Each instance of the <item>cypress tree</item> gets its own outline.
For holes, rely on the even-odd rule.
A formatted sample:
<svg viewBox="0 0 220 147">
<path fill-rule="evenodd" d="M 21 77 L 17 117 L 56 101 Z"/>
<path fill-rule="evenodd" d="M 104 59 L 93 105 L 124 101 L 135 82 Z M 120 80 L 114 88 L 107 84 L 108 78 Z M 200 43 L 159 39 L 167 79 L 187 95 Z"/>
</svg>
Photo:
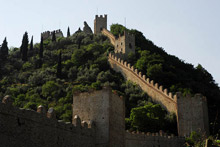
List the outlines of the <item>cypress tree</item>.
<svg viewBox="0 0 220 147">
<path fill-rule="evenodd" d="M 61 78 L 62 74 L 62 61 L 61 57 L 62 59 L 62 54 L 60 50 L 58 61 L 57 70 L 57 78 Z"/>
<path fill-rule="evenodd" d="M 33 36 L 32 36 L 30 44 L 30 51 L 33 51 Z"/>
<path fill-rule="evenodd" d="M 52 42 L 56 42 L 56 36 L 55 31 L 53 31 L 52 36 Z"/>
<path fill-rule="evenodd" d="M 39 56 L 42 60 L 43 57 L 43 37 L 41 37 L 40 47 Z"/>
<path fill-rule="evenodd" d="M 8 48 L 7 43 L 8 45 L 7 41 L 6 36 L 1 46 L 0 51 L 1 58 L 3 59 L 7 58 L 9 49 Z"/>
<path fill-rule="evenodd" d="M 67 32 L 67 37 L 70 37 L 70 31 L 69 26 Z"/>
<path fill-rule="evenodd" d="M 29 43 L 28 38 L 28 34 L 26 31 L 25 34 L 23 36 L 21 48 L 22 60 L 23 61 L 27 61 L 28 60 L 27 56 L 28 48 L 28 41 Z"/>
</svg>

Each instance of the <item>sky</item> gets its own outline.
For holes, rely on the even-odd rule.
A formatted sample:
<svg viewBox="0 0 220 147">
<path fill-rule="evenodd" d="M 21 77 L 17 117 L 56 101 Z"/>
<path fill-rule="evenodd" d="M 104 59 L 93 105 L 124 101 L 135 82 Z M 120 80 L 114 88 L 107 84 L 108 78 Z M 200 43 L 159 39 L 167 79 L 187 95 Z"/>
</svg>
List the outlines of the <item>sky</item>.
<svg viewBox="0 0 220 147">
<path fill-rule="evenodd" d="M 200 64 L 211 73 L 215 81 L 220 85 L 220 8 L 220 0 L 137 0 L 31 0 L 0 0 L 1 7 L 0 10 L 0 44 L 6 36 L 9 47 L 20 47 L 24 32 L 27 31 L 30 36 L 34 35 L 34 42 L 40 42 L 40 33 L 48 30 L 52 31 L 57 29 L 61 29 L 66 37 L 67 28 L 69 25 L 71 33 L 74 33 L 79 27 L 83 28 L 83 22 L 86 21 L 92 29 L 94 28 L 93 23 L 96 14 L 101 15 L 108 14 L 108 29 L 110 29 L 110 25 L 117 23 L 124 25 L 130 29 L 136 29 L 142 32 L 146 38 L 154 42 L 157 46 L 161 47 L 169 54 L 177 56 L 182 60 L 195 66 Z"/>
</svg>

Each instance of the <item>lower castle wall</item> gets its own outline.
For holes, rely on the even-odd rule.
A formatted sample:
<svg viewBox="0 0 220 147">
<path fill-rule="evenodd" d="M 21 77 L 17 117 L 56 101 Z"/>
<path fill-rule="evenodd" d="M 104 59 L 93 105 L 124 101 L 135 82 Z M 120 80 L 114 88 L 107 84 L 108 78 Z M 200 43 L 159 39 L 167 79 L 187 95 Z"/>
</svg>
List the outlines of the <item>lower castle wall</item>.
<svg viewBox="0 0 220 147">
<path fill-rule="evenodd" d="M 184 136 L 188 137 L 192 131 L 201 132 L 203 136 L 209 135 L 209 130 L 208 111 L 206 99 L 205 97 L 199 94 L 197 94 L 193 97 L 189 96 L 183 96 L 182 94 L 178 93 L 177 92 L 177 97 L 178 97 L 177 101 L 178 107 L 178 116 L 177 114 L 178 122 L 178 133 L 180 136 Z"/>
<path fill-rule="evenodd" d="M 127 132 L 125 134 L 125 147 L 159 147 L 184 147 L 185 141 L 185 139 L 180 137 L 169 136 L 161 135 L 163 134 L 159 135 L 158 133 L 154 134 L 138 134 Z"/>
<path fill-rule="evenodd" d="M 3 147 L 74 147 L 76 146 L 94 147 L 94 130 L 85 126 L 84 127 L 80 125 L 75 126 L 70 123 L 68 124 L 63 122 L 59 122 L 53 118 L 47 118 L 46 114 L 39 113 L 31 110 L 27 110 L 16 108 L 11 105 L 0 103 L 0 146 Z"/>
<path fill-rule="evenodd" d="M 111 88 L 107 87 L 103 87 L 103 89 L 98 91 L 93 91 L 81 93 L 82 92 L 76 93 L 73 96 L 73 116 L 77 115 L 81 118 L 86 121 L 90 121 L 91 120 L 95 122 L 95 146 L 100 147 L 109 147 L 107 146 L 116 147 L 122 147 L 124 146 L 124 142 L 125 120 L 125 111 L 124 100 L 117 95 L 113 93 L 112 92 Z"/>
</svg>

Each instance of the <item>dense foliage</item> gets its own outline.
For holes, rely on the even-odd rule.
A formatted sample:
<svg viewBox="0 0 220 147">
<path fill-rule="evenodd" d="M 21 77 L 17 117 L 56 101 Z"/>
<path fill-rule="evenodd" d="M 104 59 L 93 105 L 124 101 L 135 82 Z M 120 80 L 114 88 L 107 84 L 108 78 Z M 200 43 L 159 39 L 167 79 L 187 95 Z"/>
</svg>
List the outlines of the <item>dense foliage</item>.
<svg viewBox="0 0 220 147">
<path fill-rule="evenodd" d="M 172 93 L 178 92 L 182 92 L 184 94 L 191 94 L 200 93 L 207 97 L 209 112 L 210 128 L 210 132 L 214 134 L 220 133 L 220 118 L 219 114 L 220 108 L 220 90 L 218 86 L 215 82 L 211 74 L 199 64 L 199 65 L 195 67 L 191 64 L 185 62 L 172 55 L 167 54 L 163 49 L 156 46 L 149 40 L 144 37 L 142 33 L 136 30 L 130 30 L 126 29 L 131 33 L 135 34 L 136 48 L 136 54 L 132 55 L 129 62 L 133 64 L 138 70 L 145 74 L 151 79 L 167 88 Z M 111 31 L 116 35 L 122 34 L 120 30 L 125 30 L 126 28 L 119 24 L 111 25 Z"/>
<path fill-rule="evenodd" d="M 126 110 L 126 127 L 131 130 L 146 131 L 150 131 L 155 132 L 161 129 L 170 133 L 176 133 L 176 128 L 175 115 L 168 115 L 165 110 L 160 107 L 160 105 L 151 103 L 148 95 L 141 90 L 139 86 L 123 79 L 122 75 L 113 71 L 108 64 L 107 59 L 107 54 L 114 50 L 107 37 L 100 35 L 93 35 L 85 34 L 80 30 L 66 38 L 57 38 L 53 34 L 53 39 L 44 40 L 41 37 L 41 42 L 34 45 L 30 44 L 24 55 L 23 54 L 24 45 L 20 48 L 11 48 L 6 58 L 0 58 L 0 66 L 1 70 L 0 75 L 0 99 L 7 94 L 12 96 L 14 100 L 14 105 L 19 107 L 32 109 L 36 110 L 37 106 L 42 105 L 55 108 L 58 119 L 62 119 L 66 121 L 71 121 L 72 94 L 75 90 L 86 91 L 91 88 L 96 90 L 100 89 L 104 86 L 111 86 L 113 90 L 125 98 Z M 174 56 L 169 55 L 162 49 L 157 47 L 150 41 L 145 38 L 142 33 L 136 30 L 129 30 L 120 25 L 116 24 L 111 26 L 112 33 L 117 36 L 122 35 L 125 29 L 136 35 L 136 54 L 130 54 L 128 61 L 145 74 L 152 79 L 170 89 L 171 92 L 180 91 L 184 93 L 189 93 L 193 94 L 199 92 L 208 97 L 209 109 L 212 112 L 210 118 L 211 126 L 216 134 L 219 129 L 219 118 L 215 116 L 218 111 L 216 103 L 220 95 L 219 87 L 215 83 L 211 75 L 200 65 L 195 68 L 190 64 L 185 63 Z M 25 33 L 22 44 L 28 42 L 28 38 Z M 27 55 L 25 59 L 23 58 L 27 51 Z"/>
</svg>

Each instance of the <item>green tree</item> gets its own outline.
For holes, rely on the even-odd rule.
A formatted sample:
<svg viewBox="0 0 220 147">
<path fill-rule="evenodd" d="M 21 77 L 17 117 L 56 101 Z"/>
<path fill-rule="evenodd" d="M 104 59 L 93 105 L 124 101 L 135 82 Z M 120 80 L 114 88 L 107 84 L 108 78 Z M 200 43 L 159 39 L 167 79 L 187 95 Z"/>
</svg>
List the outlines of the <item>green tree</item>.
<svg viewBox="0 0 220 147">
<path fill-rule="evenodd" d="M 57 69 L 57 78 L 61 78 L 62 76 L 62 61 L 61 57 L 62 59 L 62 54 L 60 50 L 59 55 Z"/>
<path fill-rule="evenodd" d="M 166 112 L 159 104 L 155 104 L 149 103 L 144 106 L 139 107 L 135 108 L 132 109 L 131 112 L 130 118 L 131 126 L 134 130 L 143 131 L 158 131 L 163 128 L 165 124 L 165 120 Z"/>
<path fill-rule="evenodd" d="M 23 61 L 27 61 L 28 60 L 27 56 L 28 50 L 28 41 L 29 43 L 28 38 L 28 34 L 26 31 L 25 34 L 23 36 L 21 48 L 22 60 Z"/>
<path fill-rule="evenodd" d="M 39 56 L 42 60 L 43 57 L 44 46 L 43 43 L 43 37 L 41 37 L 40 47 Z"/>
<path fill-rule="evenodd" d="M 7 41 L 6 36 L 1 46 L 0 51 L 0 56 L 4 61 L 5 57 L 6 59 L 8 55 L 8 49 L 9 51 L 7 44 L 8 44 Z"/>
<path fill-rule="evenodd" d="M 67 37 L 70 37 L 70 28 L 68 26 L 67 33 Z"/>
<path fill-rule="evenodd" d="M 127 28 L 122 25 L 118 24 L 113 24 L 112 26 L 111 24 L 110 30 L 113 35 L 117 37 L 120 35 L 123 35 L 125 33 L 123 32 L 127 30 Z"/>
<path fill-rule="evenodd" d="M 30 51 L 33 51 L 33 36 L 32 36 L 30 44 Z"/>
<path fill-rule="evenodd" d="M 56 32 L 54 30 L 52 33 L 52 42 L 56 42 Z"/>
</svg>

